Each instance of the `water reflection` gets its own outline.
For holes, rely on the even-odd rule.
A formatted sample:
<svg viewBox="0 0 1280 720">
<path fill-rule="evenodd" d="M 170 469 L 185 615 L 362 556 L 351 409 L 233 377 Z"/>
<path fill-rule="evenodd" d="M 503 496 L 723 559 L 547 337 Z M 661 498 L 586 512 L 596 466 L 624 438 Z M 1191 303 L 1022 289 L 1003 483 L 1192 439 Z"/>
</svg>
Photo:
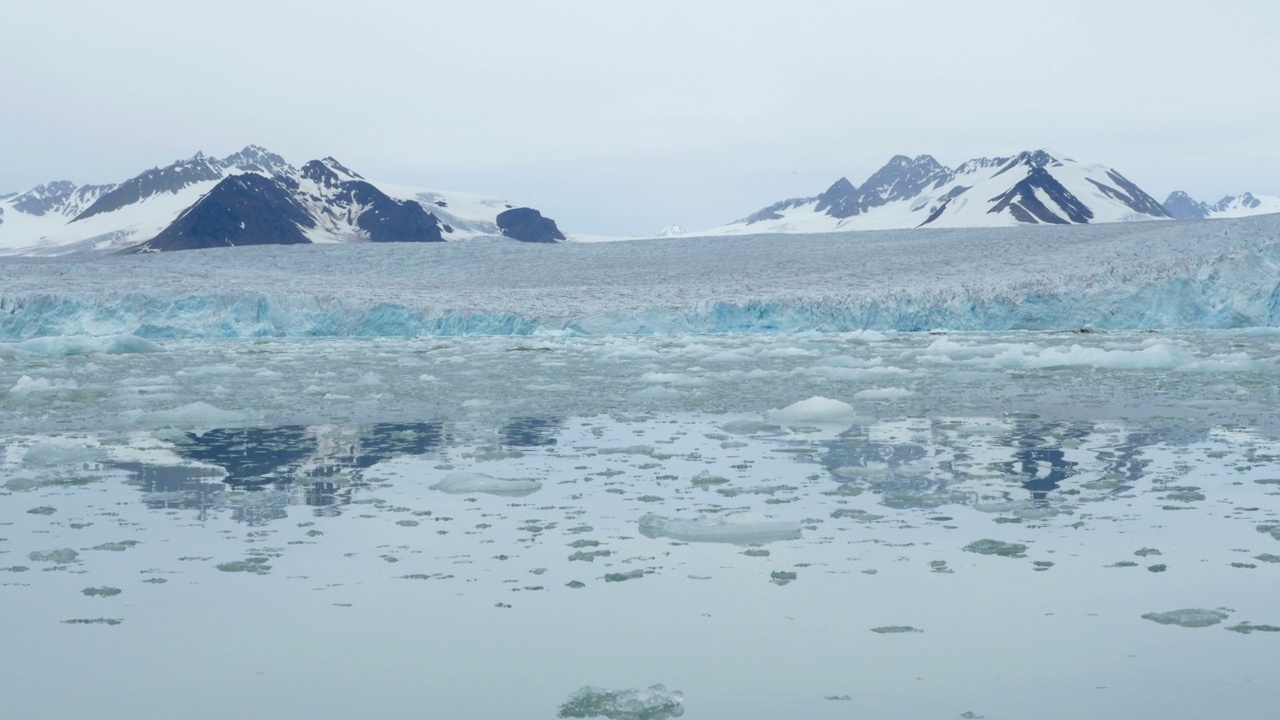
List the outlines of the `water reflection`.
<svg viewBox="0 0 1280 720">
<path fill-rule="evenodd" d="M 997 442 L 1013 450 L 1013 459 L 999 464 L 999 469 L 1012 479 L 1018 481 L 1034 501 L 1041 503 L 1047 500 L 1049 493 L 1059 489 L 1062 482 L 1076 474 L 1078 463 L 1067 460 L 1064 447 L 1078 445 L 1094 433 L 1095 428 L 1093 423 L 1045 423 L 1035 419 L 1017 418 L 1011 432 Z"/>
<path fill-rule="evenodd" d="M 195 509 L 202 520 L 213 510 L 229 510 L 235 520 L 249 524 L 262 524 L 287 517 L 287 507 L 301 504 L 314 508 L 317 515 L 338 515 L 358 490 L 368 487 L 361 471 L 391 458 L 429 454 L 447 441 L 443 423 L 381 423 L 361 428 L 311 427 L 298 425 L 269 428 L 237 428 L 185 434 L 171 446 L 179 456 L 202 465 L 198 467 L 125 462 L 111 465 L 128 473 L 132 483 L 142 491 L 144 503 L 152 509 Z"/>
<path fill-rule="evenodd" d="M 563 429 L 563 420 L 559 418 L 524 417 L 515 419 L 503 425 L 499 432 L 500 436 L 500 444 L 509 447 L 541 447 L 554 445 L 558 442 L 554 436 Z"/>
<path fill-rule="evenodd" d="M 1150 448 L 1183 446 L 1208 440 L 1211 429 L 1157 424 L 1133 429 L 1089 421 L 1047 421 L 1030 415 L 998 418 L 908 418 L 854 425 L 836 437 L 812 438 L 763 429 L 749 433 L 751 443 L 726 442 L 724 447 L 739 455 L 764 457 L 780 450 L 799 464 L 819 464 L 826 471 L 823 492 L 848 495 L 869 492 L 881 506 L 897 509 L 931 509 L 953 504 L 980 505 L 1014 501 L 1044 508 L 1072 499 L 1083 489 L 1121 495 L 1147 479 Z M 289 425 L 280 427 L 219 429 L 201 433 L 184 433 L 164 445 L 188 464 L 137 461 L 109 462 L 106 467 L 126 472 L 148 508 L 194 510 L 202 520 L 217 510 L 247 524 L 262 524 L 285 518 L 291 506 L 308 506 L 316 516 L 337 516 L 362 493 L 386 480 L 368 480 L 363 471 L 394 458 L 429 458 L 430 465 L 462 470 L 467 462 L 515 462 L 513 467 L 492 466 L 500 476 L 526 477 L 519 460 L 564 455 L 565 449 L 545 456 L 539 451 L 557 447 L 570 425 L 561 417 L 517 417 L 489 429 L 435 422 L 381 423 L 358 427 Z M 724 484 L 736 468 L 750 467 L 726 458 L 723 467 L 706 470 Z M 647 460 L 636 464 L 662 477 L 677 477 L 661 463 Z M 633 447 L 625 451 L 658 460 L 674 457 L 651 448 Z M 716 464 L 710 447 L 692 453 L 698 462 Z M 756 491 L 725 486 L 716 492 L 730 498 Z M 493 452 L 495 435 L 498 446 L 532 451 L 507 455 Z M 685 418 L 692 427 L 709 419 Z M 596 439 L 605 428 L 591 427 Z M 606 425 L 627 421 L 599 420 Z M 566 443 L 579 446 L 586 438 Z"/>
<path fill-rule="evenodd" d="M 821 463 L 831 478 L 843 486 L 871 491 L 881 496 L 881 504 L 892 508 L 933 507 L 956 503 L 973 503 L 971 482 L 997 475 L 1021 489 L 1021 494 L 1005 489 L 994 493 L 1008 500 L 1028 500 L 1035 505 L 1046 505 L 1072 481 L 1101 480 L 1114 484 L 1113 492 L 1127 491 L 1145 478 L 1150 459 L 1145 455 L 1153 446 L 1178 447 L 1208 441 L 1211 429 L 1184 426 L 1128 430 L 1087 421 L 1044 421 L 1036 417 L 1012 416 L 1003 419 L 925 420 L 853 426 L 835 439 L 821 441 Z"/>
</svg>

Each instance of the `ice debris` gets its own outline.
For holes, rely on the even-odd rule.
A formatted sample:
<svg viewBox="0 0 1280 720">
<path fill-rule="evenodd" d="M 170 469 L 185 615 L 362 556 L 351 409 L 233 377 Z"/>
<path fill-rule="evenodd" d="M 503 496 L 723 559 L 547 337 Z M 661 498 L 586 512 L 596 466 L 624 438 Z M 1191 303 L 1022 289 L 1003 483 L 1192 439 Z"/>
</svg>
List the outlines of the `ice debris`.
<svg viewBox="0 0 1280 720">
<path fill-rule="evenodd" d="M 37 355 L 50 355 L 59 356 L 101 354 L 134 354 L 159 352 L 162 348 L 154 342 L 132 335 L 118 335 L 98 337 L 79 335 L 67 335 L 36 338 L 13 344 L 12 348 L 19 352 Z"/>
<path fill-rule="evenodd" d="M 169 410 L 151 412 L 142 414 L 137 420 L 140 425 L 155 427 L 179 426 L 184 427 L 222 427 L 241 424 L 248 418 L 243 413 L 221 409 L 200 400 Z"/>
<path fill-rule="evenodd" d="M 541 489 L 542 483 L 529 479 L 507 479 L 493 477 L 482 473 L 468 472 L 454 472 L 448 474 L 438 482 L 430 486 L 430 489 L 450 494 L 467 494 L 482 493 L 495 495 L 519 497 L 529 495 Z"/>
<path fill-rule="evenodd" d="M 1010 543 L 989 539 L 982 539 L 966 545 L 962 550 L 985 555 L 994 555 L 1019 558 L 1024 557 L 1028 546 L 1018 543 Z"/>
<path fill-rule="evenodd" d="M 638 521 L 639 531 L 648 538 L 664 537 L 686 542 L 718 542 L 745 545 L 762 544 L 783 540 L 800 539 L 802 526 L 799 522 L 777 521 L 750 513 L 738 513 L 717 518 L 679 519 L 650 514 L 643 515 Z"/>
<path fill-rule="evenodd" d="M 1280 627 L 1265 624 L 1261 625 L 1256 625 L 1249 622 L 1242 622 L 1224 629 L 1242 634 L 1249 634 L 1253 632 L 1280 632 Z"/>
<path fill-rule="evenodd" d="M 684 716 L 683 695 L 680 691 L 670 691 L 660 683 L 644 689 L 612 690 L 591 686 L 583 687 L 572 695 L 559 707 L 558 718 L 607 718 L 611 720 L 662 720 Z"/>
<path fill-rule="evenodd" d="M 72 549 L 66 548 L 41 551 L 35 551 L 28 554 L 29 560 L 36 562 L 47 562 L 57 564 L 66 564 L 75 562 L 78 557 L 79 553 Z"/>
<path fill-rule="evenodd" d="M 1159 613 L 1145 613 L 1142 618 L 1161 624 L 1193 628 L 1206 627 L 1218 624 L 1228 617 L 1228 613 L 1219 610 L 1199 609 L 1183 609 Z"/>
<path fill-rule="evenodd" d="M 797 402 L 784 408 L 766 411 L 765 415 L 769 420 L 791 427 L 807 426 L 840 425 L 848 426 L 857 418 L 856 410 L 848 403 L 819 396 L 815 396 L 808 399 Z"/>
</svg>

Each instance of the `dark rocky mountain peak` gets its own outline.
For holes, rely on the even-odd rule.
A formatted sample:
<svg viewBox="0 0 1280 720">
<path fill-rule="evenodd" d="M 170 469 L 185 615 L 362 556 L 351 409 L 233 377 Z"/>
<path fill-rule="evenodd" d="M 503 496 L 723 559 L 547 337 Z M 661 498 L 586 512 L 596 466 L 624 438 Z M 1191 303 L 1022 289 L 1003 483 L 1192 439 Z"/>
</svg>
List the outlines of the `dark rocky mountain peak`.
<svg viewBox="0 0 1280 720">
<path fill-rule="evenodd" d="M 848 217 L 844 213 L 856 203 L 857 187 L 844 177 L 843 176 L 817 197 L 817 204 L 814 211 L 824 212 L 835 217 Z"/>
<path fill-rule="evenodd" d="M 361 180 L 350 180 L 339 183 L 324 212 L 333 217 L 336 211 L 345 213 L 355 221 L 355 225 L 366 233 L 370 242 L 440 242 L 444 240 L 441 227 L 436 216 L 428 212 L 417 202 L 393 199 L 368 182 Z"/>
<path fill-rule="evenodd" d="M 1028 173 L 1027 177 L 1017 183 L 1008 191 L 991 199 L 993 205 L 988 211 L 989 215 L 1007 211 L 1019 222 L 1030 224 L 1044 223 L 1049 224 L 1087 224 L 1094 216 L 1091 210 L 1047 171 L 1043 165 L 1037 165 Z M 1036 190 L 1044 194 L 1059 208 L 1066 218 L 1056 213 L 1042 202 L 1038 196 Z"/>
<path fill-rule="evenodd" d="M 954 173 L 929 155 L 920 155 L 913 159 L 903 155 L 895 155 L 881 168 L 871 175 L 861 187 L 855 187 L 844 177 L 820 196 L 814 210 L 841 219 L 851 217 L 888 203 L 912 198 L 929 188 L 942 186 L 954 177 Z"/>
<path fill-rule="evenodd" d="M 1035 151 L 1023 151 L 1010 158 L 1005 158 L 1001 168 L 994 176 L 998 176 L 1017 168 L 1029 168 L 1033 170 L 1046 167 L 1061 165 L 1060 161 L 1044 149 Z"/>
<path fill-rule="evenodd" d="M 348 179 L 353 179 L 364 180 L 363 176 L 351 170 L 331 156 L 325 156 L 320 162 L 337 173 L 347 176 Z"/>
<path fill-rule="evenodd" d="M 321 160 L 311 160 L 303 166 L 301 172 L 301 176 L 325 188 L 337 188 L 341 183 L 354 180 L 363 180 L 362 176 L 349 169 L 332 157 L 327 157 Z"/>
<path fill-rule="evenodd" d="M 310 242 L 300 229 L 315 227 L 315 221 L 304 207 L 281 182 L 255 174 L 239 174 L 224 179 L 153 239 L 132 248 L 125 252 L 151 252 L 262 244 L 300 244 Z"/>
<path fill-rule="evenodd" d="M 1205 219 L 1209 213 L 1209 206 L 1205 203 L 1197 201 L 1184 191 L 1174 191 L 1168 196 L 1162 205 L 1165 211 L 1173 218 L 1182 220 Z"/>
<path fill-rule="evenodd" d="M 180 160 L 166 167 L 148 170 L 105 193 L 86 209 L 74 218 L 73 222 L 106 212 L 111 212 L 164 192 L 175 193 L 195 183 L 223 179 L 225 173 L 219 162 L 206 157 L 203 153 L 199 152 L 187 160 Z"/>
<path fill-rule="evenodd" d="M 1221 212 L 1230 209 L 1234 206 L 1238 206 L 1251 209 L 1258 207 L 1262 203 L 1257 198 L 1250 193 L 1246 192 L 1239 196 L 1226 196 L 1209 208 L 1216 212 Z"/>
<path fill-rule="evenodd" d="M 73 182 L 62 180 L 39 185 L 26 192 L 19 195 L 13 200 L 13 207 L 20 212 L 38 216 L 42 216 L 49 212 L 58 208 L 66 202 L 78 187 Z"/>
<path fill-rule="evenodd" d="M 531 208 L 522 207 L 509 209 L 497 215 L 496 222 L 503 235 L 520 241 L 529 242 L 550 243 L 567 239 L 552 219 L 542 216 L 540 212 Z"/>
<path fill-rule="evenodd" d="M 294 173 L 295 169 L 280 156 L 258 145 L 249 145 L 239 151 L 219 160 L 221 167 L 228 169 L 235 169 L 248 172 L 258 172 L 270 175 L 284 175 Z"/>
</svg>

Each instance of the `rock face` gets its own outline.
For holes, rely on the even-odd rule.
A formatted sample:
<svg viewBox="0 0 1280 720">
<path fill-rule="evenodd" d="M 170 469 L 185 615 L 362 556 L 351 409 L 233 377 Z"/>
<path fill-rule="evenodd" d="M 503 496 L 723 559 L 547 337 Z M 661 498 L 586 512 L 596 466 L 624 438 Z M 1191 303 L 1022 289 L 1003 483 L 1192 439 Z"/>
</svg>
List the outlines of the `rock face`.
<svg viewBox="0 0 1280 720">
<path fill-rule="evenodd" d="M 153 252 L 247 245 L 280 244 L 301 244 L 310 242 L 300 228 L 314 228 L 316 223 L 305 208 L 282 183 L 255 174 L 244 174 L 225 179 L 156 237 L 125 252 Z"/>
<path fill-rule="evenodd" d="M 781 232 L 806 232 L 923 227 L 958 227 L 1030 224 L 1071 224 L 1169 218 L 1161 204 L 1115 170 L 1101 166 L 1086 166 L 1043 149 L 1006 157 L 973 159 L 952 170 L 928 155 L 894 157 L 859 186 L 842 177 L 819 195 L 781 201 L 712 233 Z"/>
<path fill-rule="evenodd" d="M 300 244 L 312 242 L 304 232 L 324 225 L 331 228 L 346 226 L 353 232 L 362 232 L 365 240 L 372 242 L 443 242 L 439 222 L 416 202 L 392 199 L 364 180 L 343 180 L 333 173 L 312 168 L 316 161 L 305 166 L 312 169 L 312 186 L 305 186 L 289 176 L 266 177 L 255 173 L 234 175 L 223 180 L 154 238 L 125 252 L 152 252 L 263 244 Z"/>
<path fill-rule="evenodd" d="M 198 153 L 190 158 L 145 171 L 117 185 L 78 186 L 68 181 L 47 182 L 26 192 L 0 194 L 0 255 L 54 255 L 82 252 L 148 252 L 252 244 L 299 244 L 305 242 L 435 242 L 507 235 L 524 241 L 551 242 L 565 239 L 553 221 L 528 208 L 516 208 L 501 198 L 434 190 L 381 185 L 368 180 L 330 156 L 296 167 L 263 147 L 251 145 L 223 158 L 214 158 Z"/>
<path fill-rule="evenodd" d="M 1180 220 L 1194 220 L 1207 218 L 1209 214 L 1209 208 L 1205 203 L 1194 200 L 1184 191 L 1175 191 L 1168 196 L 1163 205 L 1166 211 L 1173 217 Z"/>
<path fill-rule="evenodd" d="M 540 212 L 533 208 L 512 208 L 497 215 L 496 222 L 503 235 L 524 242 L 552 243 L 566 239 L 553 220 L 543 217 Z"/>
<path fill-rule="evenodd" d="M 1196 200 L 1183 191 L 1175 191 L 1169 195 L 1163 204 L 1164 208 L 1175 218 L 1188 220 L 1224 217 L 1240 217 L 1280 212 L 1280 197 L 1257 196 L 1248 192 L 1235 196 L 1227 195 L 1212 205 Z"/>
<path fill-rule="evenodd" d="M 74 218 L 72 222 L 86 219 L 99 214 L 111 212 L 164 192 L 175 193 L 195 183 L 222 179 L 225 173 L 219 162 L 198 153 L 190 159 L 176 162 L 164 168 L 154 168 L 126 181 L 100 197 L 83 212 Z"/>
</svg>

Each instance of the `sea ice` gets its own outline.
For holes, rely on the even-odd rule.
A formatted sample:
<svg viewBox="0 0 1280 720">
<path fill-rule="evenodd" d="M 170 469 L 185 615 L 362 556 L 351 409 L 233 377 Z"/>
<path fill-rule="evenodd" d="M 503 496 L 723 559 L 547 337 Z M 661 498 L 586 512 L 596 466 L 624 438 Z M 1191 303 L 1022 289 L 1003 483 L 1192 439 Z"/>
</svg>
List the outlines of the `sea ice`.
<svg viewBox="0 0 1280 720">
<path fill-rule="evenodd" d="M 857 418 L 857 411 L 848 403 L 819 396 L 815 396 L 792 404 L 784 408 L 766 411 L 765 416 L 771 421 L 794 427 L 816 425 L 848 425 Z"/>
<path fill-rule="evenodd" d="M 559 709 L 558 718 L 607 718 L 611 720 L 665 720 L 684 715 L 683 694 L 678 691 L 669 691 L 663 684 L 656 684 L 644 689 L 612 690 L 591 686 L 583 687 L 568 698 Z"/>
<path fill-rule="evenodd" d="M 664 537 L 686 542 L 717 542 L 744 545 L 761 544 L 801 538 L 801 525 L 797 522 L 777 521 L 749 513 L 738 513 L 717 518 L 702 517 L 695 519 L 670 518 L 653 514 L 646 514 L 638 520 L 639 531 L 647 537 L 654 538 Z"/>
<path fill-rule="evenodd" d="M 37 443 L 26 450 L 22 457 L 23 463 L 30 466 L 39 466 L 46 467 L 64 464 L 101 461 L 106 459 L 106 452 L 100 448 L 51 440 Z"/>
<path fill-rule="evenodd" d="M 1219 610 L 1199 609 L 1182 609 L 1159 613 L 1143 613 L 1142 618 L 1161 624 L 1174 625 L 1191 628 L 1208 627 L 1219 623 L 1228 617 L 1228 613 Z"/>
<path fill-rule="evenodd" d="M 200 400 L 169 410 L 157 411 L 141 414 L 136 421 L 141 425 L 155 427 L 222 427 L 242 424 L 248 417 L 244 414 L 239 412 L 224 410 Z"/>
<path fill-rule="evenodd" d="M 1019 543 L 1008 543 L 991 539 L 984 539 L 970 543 L 963 548 L 964 551 L 987 555 L 995 555 L 1014 558 L 1023 557 L 1027 549 L 1026 545 Z"/>
<path fill-rule="evenodd" d="M 430 486 L 430 489 L 450 494 L 468 494 L 481 493 L 517 497 L 529 495 L 541 489 L 542 483 L 529 479 L 507 479 L 493 477 L 482 473 L 468 472 L 454 472 L 448 474 L 438 482 Z"/>
<path fill-rule="evenodd" d="M 159 352 L 162 348 L 153 342 L 131 335 L 116 335 L 97 337 L 82 335 L 65 335 L 67 336 L 40 337 L 13 344 L 12 348 L 17 351 L 34 355 L 55 355 L 126 354 L 149 353 Z"/>
</svg>

